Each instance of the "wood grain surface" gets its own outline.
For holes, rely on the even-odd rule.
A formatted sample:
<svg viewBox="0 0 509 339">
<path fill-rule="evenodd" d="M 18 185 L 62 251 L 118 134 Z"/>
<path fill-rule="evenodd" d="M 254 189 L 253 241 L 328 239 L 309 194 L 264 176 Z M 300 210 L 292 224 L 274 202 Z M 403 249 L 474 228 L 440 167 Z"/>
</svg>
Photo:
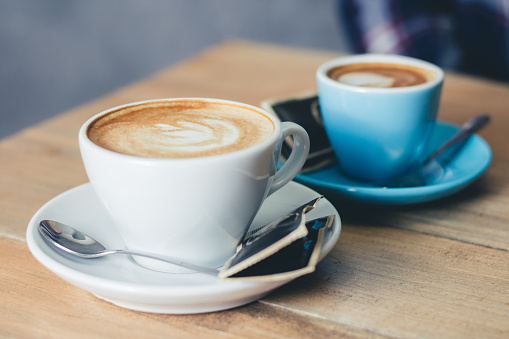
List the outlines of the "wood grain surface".
<svg viewBox="0 0 509 339">
<path fill-rule="evenodd" d="M 37 262 L 30 253 L 25 242 L 25 231 L 31 216 L 49 199 L 87 180 L 78 149 L 77 134 L 80 126 L 91 116 L 110 107 L 139 100 L 168 97 L 216 97 L 258 105 L 265 99 L 315 89 L 314 73 L 319 64 L 339 55 L 333 52 L 308 50 L 241 41 L 228 41 L 206 50 L 193 58 L 22 131 L 0 142 L 0 321 L 0 337 L 150 338 L 154 337 L 196 338 L 379 338 L 392 337 L 415 338 L 509 338 L 509 142 L 509 85 L 451 73 L 446 74 L 439 119 L 460 125 L 475 113 L 485 112 L 492 115 L 492 123 L 479 133 L 492 148 L 493 158 L 489 169 L 477 182 L 451 197 L 413 206 L 372 206 L 332 200 L 342 217 L 343 229 L 338 245 L 318 266 L 316 272 L 287 284 L 261 300 L 232 310 L 198 315 L 166 315 L 137 312 L 119 308 L 65 282 Z"/>
</svg>

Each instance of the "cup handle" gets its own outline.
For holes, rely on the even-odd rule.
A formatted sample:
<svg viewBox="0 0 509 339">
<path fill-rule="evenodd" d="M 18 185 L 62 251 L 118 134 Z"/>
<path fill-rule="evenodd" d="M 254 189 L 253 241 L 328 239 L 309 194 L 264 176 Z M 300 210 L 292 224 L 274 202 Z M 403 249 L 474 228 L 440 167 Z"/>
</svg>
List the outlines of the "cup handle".
<svg viewBox="0 0 509 339">
<path fill-rule="evenodd" d="M 301 170 L 308 156 L 310 143 L 308 135 L 304 128 L 292 122 L 282 122 L 281 126 L 283 131 L 282 136 L 282 140 L 289 136 L 293 136 L 293 146 L 291 154 L 285 163 L 276 173 L 271 187 L 268 193 L 270 195 L 280 189 L 294 178 Z"/>
</svg>

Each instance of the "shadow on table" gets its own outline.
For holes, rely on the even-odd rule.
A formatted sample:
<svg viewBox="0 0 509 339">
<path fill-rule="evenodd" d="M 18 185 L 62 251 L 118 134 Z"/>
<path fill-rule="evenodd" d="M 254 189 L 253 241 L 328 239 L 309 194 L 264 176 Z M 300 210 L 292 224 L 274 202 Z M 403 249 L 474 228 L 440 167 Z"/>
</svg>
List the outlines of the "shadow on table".
<svg viewBox="0 0 509 339">
<path fill-rule="evenodd" d="M 428 213 L 431 211 L 452 210 L 456 209 L 463 204 L 469 204 L 474 200 L 481 200 L 488 193 L 484 181 L 487 179 L 481 178 L 464 189 L 450 196 L 429 202 L 407 205 L 380 205 L 351 202 L 327 196 L 325 197 L 337 208 L 343 224 L 349 224 L 362 225 L 376 227 L 389 227 L 393 224 L 390 221 L 400 217 L 401 213 L 407 214 L 413 214 Z"/>
<path fill-rule="evenodd" d="M 444 213 L 457 209 L 461 209 L 461 205 L 472 204 L 473 200 L 482 200 L 487 193 L 485 180 L 481 178 L 465 189 L 451 196 L 430 202 L 412 205 L 396 206 L 368 205 L 342 201 L 336 201 L 327 197 L 336 207 L 341 217 L 343 230 L 337 245 L 316 267 L 316 271 L 311 274 L 301 277 L 282 287 L 275 293 L 267 297 L 270 302 L 287 302 L 292 299 L 299 300 L 306 294 L 311 298 L 319 298 L 332 293 L 338 298 L 348 298 L 341 286 L 355 285 L 357 280 L 368 281 L 374 279 L 371 270 L 375 270 L 377 274 L 382 274 L 378 269 L 384 269 L 381 267 L 374 269 L 371 263 L 363 262 L 367 257 L 376 261 L 379 254 L 380 248 L 373 248 L 368 244 L 359 250 L 360 242 L 368 241 L 370 237 L 379 235 L 391 237 L 393 233 L 384 231 L 381 229 L 407 229 L 404 225 L 408 221 L 409 215 L 422 215 L 427 218 L 434 217 L 439 218 Z M 392 262 L 405 262 L 407 254 L 396 251 L 390 251 Z M 403 278 L 395 276 L 394 280 Z M 417 229 L 408 229 L 419 232 Z M 397 259 L 393 256 L 402 256 Z"/>
</svg>

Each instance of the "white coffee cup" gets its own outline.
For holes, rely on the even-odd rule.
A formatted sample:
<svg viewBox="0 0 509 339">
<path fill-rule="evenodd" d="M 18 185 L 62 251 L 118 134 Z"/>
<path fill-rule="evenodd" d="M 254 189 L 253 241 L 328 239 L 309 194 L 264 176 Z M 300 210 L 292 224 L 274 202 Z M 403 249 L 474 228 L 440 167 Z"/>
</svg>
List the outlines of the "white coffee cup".
<svg viewBox="0 0 509 339">
<path fill-rule="evenodd" d="M 294 178 L 303 166 L 309 152 L 309 139 L 305 130 L 294 123 L 280 121 L 272 115 L 259 108 L 246 104 L 217 99 L 189 98 L 177 98 L 145 101 L 124 105 L 107 110 L 94 116 L 83 125 L 79 133 L 80 149 L 87 174 L 97 195 L 111 215 L 125 243 L 128 248 L 172 257 L 203 266 L 219 267 L 232 255 L 265 198 L 276 191 Z M 223 109 L 235 111 L 235 116 L 254 115 L 263 120 L 261 125 L 272 128 L 268 136 L 253 145 L 221 154 L 179 158 L 125 154 L 110 148 L 106 141 L 110 139 L 116 143 L 130 133 L 120 128 L 119 139 L 101 134 L 122 125 L 115 121 L 107 128 L 109 118 L 119 116 L 123 123 L 140 130 L 146 127 L 145 122 L 132 124 L 124 115 L 133 110 L 133 116 L 145 116 L 159 107 L 175 113 L 178 107 L 190 117 L 200 105 L 212 108 L 212 113 Z M 287 162 L 277 171 L 278 160 L 283 139 L 291 135 L 294 139 L 294 148 Z M 186 139 L 202 132 L 196 130 L 186 133 L 184 125 L 162 123 L 155 118 L 150 118 L 149 122 L 171 135 L 178 125 Z M 163 271 L 179 271 L 175 268 L 157 260 L 135 257 L 136 261 L 146 267 Z M 215 116 L 208 116 L 209 122 L 223 126 L 225 122 L 214 122 Z M 257 127 L 261 123 L 242 122 L 245 126 Z M 136 145 L 141 145 L 150 151 L 151 146 L 137 140 Z M 101 138 L 91 140 L 98 132 Z M 210 139 L 212 134 L 206 134 L 205 139 Z M 181 134 L 177 134 L 177 140 L 181 139 Z"/>
</svg>

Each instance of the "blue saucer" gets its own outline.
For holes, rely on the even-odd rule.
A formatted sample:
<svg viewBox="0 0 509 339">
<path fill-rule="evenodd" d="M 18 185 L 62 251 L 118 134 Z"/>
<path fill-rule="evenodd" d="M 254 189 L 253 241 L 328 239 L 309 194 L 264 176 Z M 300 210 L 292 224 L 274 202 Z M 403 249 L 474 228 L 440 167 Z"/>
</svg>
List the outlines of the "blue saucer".
<svg viewBox="0 0 509 339">
<path fill-rule="evenodd" d="M 311 187 L 324 194 L 329 194 L 345 200 L 381 204 L 411 204 L 429 201 L 444 197 L 459 191 L 471 183 L 487 169 L 491 160 L 491 150 L 487 143 L 477 134 L 464 141 L 464 145 L 459 145 L 445 152 L 430 165 L 425 172 L 426 186 L 416 187 L 394 188 L 377 187 L 372 184 L 358 181 L 348 178 L 341 173 L 338 166 L 331 167 L 317 171 L 298 175 L 295 180 Z M 429 154 L 459 129 L 458 127 L 442 122 L 437 122 L 429 146 Z"/>
</svg>

